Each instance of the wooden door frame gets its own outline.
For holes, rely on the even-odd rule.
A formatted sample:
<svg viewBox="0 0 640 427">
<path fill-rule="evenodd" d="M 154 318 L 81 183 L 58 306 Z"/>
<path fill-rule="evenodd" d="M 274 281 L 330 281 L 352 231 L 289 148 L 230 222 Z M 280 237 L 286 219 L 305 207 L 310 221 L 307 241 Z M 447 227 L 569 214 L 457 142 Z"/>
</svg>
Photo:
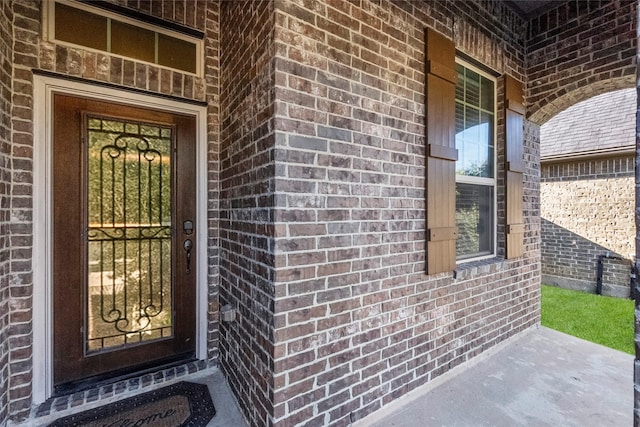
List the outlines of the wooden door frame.
<svg viewBox="0 0 640 427">
<path fill-rule="evenodd" d="M 33 383 L 33 404 L 40 403 L 51 397 L 53 390 L 53 316 L 52 243 L 53 239 L 52 218 L 53 205 L 52 200 L 52 148 L 53 95 L 57 93 L 141 107 L 194 116 L 196 120 L 196 231 L 196 247 L 201 249 L 196 253 L 196 357 L 204 360 L 207 356 L 207 266 L 207 243 L 208 229 L 207 220 L 207 107 L 199 104 L 183 102 L 171 99 L 92 84 L 86 82 L 63 79 L 42 75 L 34 75 L 34 90 L 33 189 Z"/>
</svg>

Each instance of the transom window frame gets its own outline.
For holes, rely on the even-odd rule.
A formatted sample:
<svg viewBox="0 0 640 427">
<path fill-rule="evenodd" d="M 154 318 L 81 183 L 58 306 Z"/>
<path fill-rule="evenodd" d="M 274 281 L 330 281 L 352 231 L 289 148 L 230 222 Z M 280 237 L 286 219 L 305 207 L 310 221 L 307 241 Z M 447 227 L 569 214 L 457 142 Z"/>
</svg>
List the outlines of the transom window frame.
<svg viewBox="0 0 640 427">
<path fill-rule="evenodd" d="M 498 112 L 498 81 L 497 77 L 461 57 L 456 54 L 455 61 L 455 65 L 460 65 L 468 69 L 493 82 L 494 87 L 493 94 L 493 146 L 494 150 L 493 155 L 493 177 L 491 178 L 455 174 L 455 184 L 464 184 L 492 186 L 493 190 L 492 205 L 493 209 L 492 228 L 491 232 L 492 240 L 492 250 L 487 254 L 464 256 L 456 255 L 456 265 L 471 262 L 495 258 L 497 256 L 498 209 L 497 199 L 498 187 L 498 143 L 497 120 Z M 458 239 L 461 238 L 458 231 Z"/>
<path fill-rule="evenodd" d="M 204 43 L 203 39 L 148 23 L 114 12 L 88 4 L 70 0 L 50 0 L 45 2 L 45 6 L 43 9 L 43 39 L 58 44 L 95 52 L 105 53 L 111 56 L 130 60 L 155 66 L 161 68 L 199 77 L 203 77 L 204 73 Z M 109 20 L 114 20 L 124 24 L 154 32 L 158 35 L 164 35 L 194 44 L 196 50 L 195 55 L 195 73 L 181 69 L 171 67 L 154 62 L 145 61 L 145 60 L 121 55 L 107 51 L 76 44 L 66 41 L 60 40 L 55 37 L 55 8 L 56 4 L 60 4 L 77 9 L 103 17 Z"/>
</svg>

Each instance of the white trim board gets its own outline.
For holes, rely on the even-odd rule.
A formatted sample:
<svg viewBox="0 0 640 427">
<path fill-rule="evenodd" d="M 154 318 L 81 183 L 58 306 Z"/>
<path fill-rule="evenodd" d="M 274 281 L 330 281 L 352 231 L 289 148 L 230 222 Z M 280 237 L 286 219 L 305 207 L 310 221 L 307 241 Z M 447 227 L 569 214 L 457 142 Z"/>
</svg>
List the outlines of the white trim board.
<svg viewBox="0 0 640 427">
<path fill-rule="evenodd" d="M 189 115 L 196 117 L 196 207 L 197 211 L 196 228 L 196 244 L 199 249 L 196 254 L 197 271 L 196 284 L 197 288 L 196 299 L 196 357 L 204 360 L 207 356 L 207 237 L 207 106 L 199 106 L 139 93 L 133 93 L 86 83 L 54 78 L 49 76 L 34 75 L 34 103 L 33 178 L 33 392 L 33 404 L 42 403 L 53 394 L 53 312 L 52 289 L 52 148 L 52 125 L 53 115 L 52 106 L 53 94 L 60 93 L 82 97 Z"/>
</svg>

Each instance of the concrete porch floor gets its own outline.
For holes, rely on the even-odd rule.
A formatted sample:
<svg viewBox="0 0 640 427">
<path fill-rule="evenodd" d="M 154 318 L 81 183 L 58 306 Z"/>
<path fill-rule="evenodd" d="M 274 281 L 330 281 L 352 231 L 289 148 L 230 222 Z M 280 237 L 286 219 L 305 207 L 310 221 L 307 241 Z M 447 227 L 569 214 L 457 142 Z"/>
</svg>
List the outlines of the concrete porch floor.
<svg viewBox="0 0 640 427">
<path fill-rule="evenodd" d="M 355 423 L 353 427 L 472 427 L 555 426 L 570 427 L 631 426 L 633 421 L 633 356 L 542 327 L 529 330 L 491 349 L 464 365 L 457 367 L 418 390 L 412 392 L 366 418 Z M 215 367 L 179 379 L 208 384 L 217 413 L 207 427 L 247 427 L 238 406 L 221 371 Z M 44 426 L 56 419 L 89 408 L 88 405 L 34 420 L 21 425 Z"/>
<path fill-rule="evenodd" d="M 562 426 L 569 427 L 633 426 L 633 356 L 552 330 L 541 327 L 525 332 L 479 356 L 467 364 L 456 368 L 439 378 L 356 423 L 353 427 L 429 427 L 433 426 L 464 427 Z"/>
</svg>

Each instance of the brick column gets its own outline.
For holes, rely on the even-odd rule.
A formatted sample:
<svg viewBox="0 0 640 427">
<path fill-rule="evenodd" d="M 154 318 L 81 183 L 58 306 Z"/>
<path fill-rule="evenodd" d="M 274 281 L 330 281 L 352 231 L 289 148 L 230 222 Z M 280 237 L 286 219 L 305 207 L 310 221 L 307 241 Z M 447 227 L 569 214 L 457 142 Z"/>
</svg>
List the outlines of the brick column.
<svg viewBox="0 0 640 427">
<path fill-rule="evenodd" d="M 11 81 L 13 70 L 12 60 L 13 52 L 13 32 L 11 26 L 13 18 L 12 3 L 3 1 L 0 5 L 0 64 L 4 64 L 0 69 L 0 426 L 4 426 L 8 416 L 9 360 L 9 341 L 8 337 L 9 325 L 9 289 L 7 277 L 10 265 L 9 256 L 9 238 L 7 229 L 10 218 L 10 214 L 7 208 L 10 191 L 10 157 L 12 88 Z"/>
</svg>

